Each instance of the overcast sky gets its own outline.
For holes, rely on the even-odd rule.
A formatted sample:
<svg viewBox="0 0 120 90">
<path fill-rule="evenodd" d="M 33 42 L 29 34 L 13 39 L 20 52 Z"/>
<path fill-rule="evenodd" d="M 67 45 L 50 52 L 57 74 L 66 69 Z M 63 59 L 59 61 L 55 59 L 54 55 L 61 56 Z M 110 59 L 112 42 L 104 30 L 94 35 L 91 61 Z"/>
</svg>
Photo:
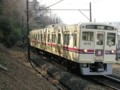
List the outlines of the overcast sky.
<svg viewBox="0 0 120 90">
<path fill-rule="evenodd" d="M 101 22 L 120 22 L 120 0 L 64 0 L 58 4 L 55 5 L 49 8 L 54 9 L 89 9 L 89 2 L 93 3 L 92 4 L 92 21 Z M 64 10 L 62 11 L 58 10 L 60 11 L 51 11 L 57 14 L 57 16 L 58 16 L 62 19 L 64 23 L 68 24 L 72 24 L 82 22 L 88 22 L 89 20 L 85 17 L 78 11 L 77 10 L 75 11 L 68 11 Z M 40 3 L 45 5 L 48 6 L 53 4 L 61 0 L 37 0 L 41 2 Z M 89 17 L 89 11 L 81 11 L 88 17 Z"/>
</svg>

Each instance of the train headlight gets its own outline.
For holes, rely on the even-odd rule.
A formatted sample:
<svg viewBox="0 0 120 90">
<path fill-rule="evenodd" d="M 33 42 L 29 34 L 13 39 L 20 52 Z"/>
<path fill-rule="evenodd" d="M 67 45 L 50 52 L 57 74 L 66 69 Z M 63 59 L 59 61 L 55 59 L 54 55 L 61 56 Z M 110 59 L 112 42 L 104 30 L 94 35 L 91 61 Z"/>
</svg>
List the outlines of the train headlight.
<svg viewBox="0 0 120 90">
<path fill-rule="evenodd" d="M 84 49 L 84 52 L 87 53 L 89 51 L 86 49 Z"/>
<path fill-rule="evenodd" d="M 111 53 L 115 53 L 115 50 L 111 50 Z"/>
</svg>

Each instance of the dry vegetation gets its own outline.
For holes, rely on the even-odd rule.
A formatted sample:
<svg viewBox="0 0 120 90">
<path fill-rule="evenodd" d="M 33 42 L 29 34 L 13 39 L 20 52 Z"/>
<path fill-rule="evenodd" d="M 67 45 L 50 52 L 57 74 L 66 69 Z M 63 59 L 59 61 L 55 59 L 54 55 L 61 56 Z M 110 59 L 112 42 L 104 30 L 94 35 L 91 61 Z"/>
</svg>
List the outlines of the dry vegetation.
<svg viewBox="0 0 120 90">
<path fill-rule="evenodd" d="M 7 71 L 0 68 L 0 90 L 56 90 L 55 87 L 52 86 L 49 82 L 45 80 L 42 76 L 38 75 L 37 74 L 33 69 L 28 62 L 27 57 L 27 51 L 24 49 L 16 47 L 10 49 L 6 49 L 3 45 L 0 44 L 0 64 L 1 64 L 9 69 Z M 120 65 L 118 64 L 117 64 L 112 67 L 114 67 L 113 72 L 113 73 L 119 75 L 120 77 Z M 96 90 L 100 90 L 100 88 L 96 88 Z M 96 87 L 94 86 L 93 86 L 94 88 Z"/>
<path fill-rule="evenodd" d="M 26 53 L 26 52 L 21 49 L 16 48 L 14 49 L 2 49 L 5 47 L 1 46 L 0 47 L 4 47 L 2 48 L 0 48 L 0 63 L 9 69 L 6 71 L 0 68 L 0 90 L 55 90 L 55 88 L 41 76 L 36 74 L 36 73 L 33 69 L 29 64 L 27 60 Z M 23 63 L 24 60 L 24 65 Z"/>
</svg>

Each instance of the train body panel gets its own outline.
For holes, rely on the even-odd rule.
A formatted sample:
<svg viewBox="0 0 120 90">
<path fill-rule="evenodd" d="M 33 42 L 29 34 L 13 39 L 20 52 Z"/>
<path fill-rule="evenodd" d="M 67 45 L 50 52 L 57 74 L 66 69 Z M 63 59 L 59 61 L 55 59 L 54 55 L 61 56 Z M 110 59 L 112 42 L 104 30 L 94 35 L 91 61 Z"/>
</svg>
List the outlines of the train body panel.
<svg viewBox="0 0 120 90">
<path fill-rule="evenodd" d="M 30 44 L 31 46 L 45 51 L 61 57 L 65 58 L 74 62 L 79 63 L 80 67 L 79 67 L 82 74 L 85 75 L 96 75 L 111 74 L 112 72 L 112 63 L 116 62 L 115 61 L 116 44 L 117 38 L 116 39 L 117 32 L 113 26 L 105 24 L 93 23 L 82 23 L 84 24 L 68 25 L 51 25 L 43 29 L 34 30 L 30 32 Z"/>
</svg>

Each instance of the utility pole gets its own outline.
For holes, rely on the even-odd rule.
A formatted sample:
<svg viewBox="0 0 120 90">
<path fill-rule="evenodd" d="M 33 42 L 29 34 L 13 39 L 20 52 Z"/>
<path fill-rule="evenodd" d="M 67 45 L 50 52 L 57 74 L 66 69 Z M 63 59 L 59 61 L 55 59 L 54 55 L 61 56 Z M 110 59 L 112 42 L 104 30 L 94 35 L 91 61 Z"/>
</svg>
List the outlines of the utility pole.
<svg viewBox="0 0 120 90">
<path fill-rule="evenodd" d="M 27 39 L 28 51 L 28 60 L 30 60 L 30 50 L 29 37 L 29 4 L 28 0 L 26 0 L 26 4 L 27 14 L 27 37 L 28 35 Z"/>
<path fill-rule="evenodd" d="M 91 7 L 89 7 L 90 11 L 90 22 L 92 22 L 92 12 L 91 3 L 91 1 L 89 6 Z"/>
</svg>

